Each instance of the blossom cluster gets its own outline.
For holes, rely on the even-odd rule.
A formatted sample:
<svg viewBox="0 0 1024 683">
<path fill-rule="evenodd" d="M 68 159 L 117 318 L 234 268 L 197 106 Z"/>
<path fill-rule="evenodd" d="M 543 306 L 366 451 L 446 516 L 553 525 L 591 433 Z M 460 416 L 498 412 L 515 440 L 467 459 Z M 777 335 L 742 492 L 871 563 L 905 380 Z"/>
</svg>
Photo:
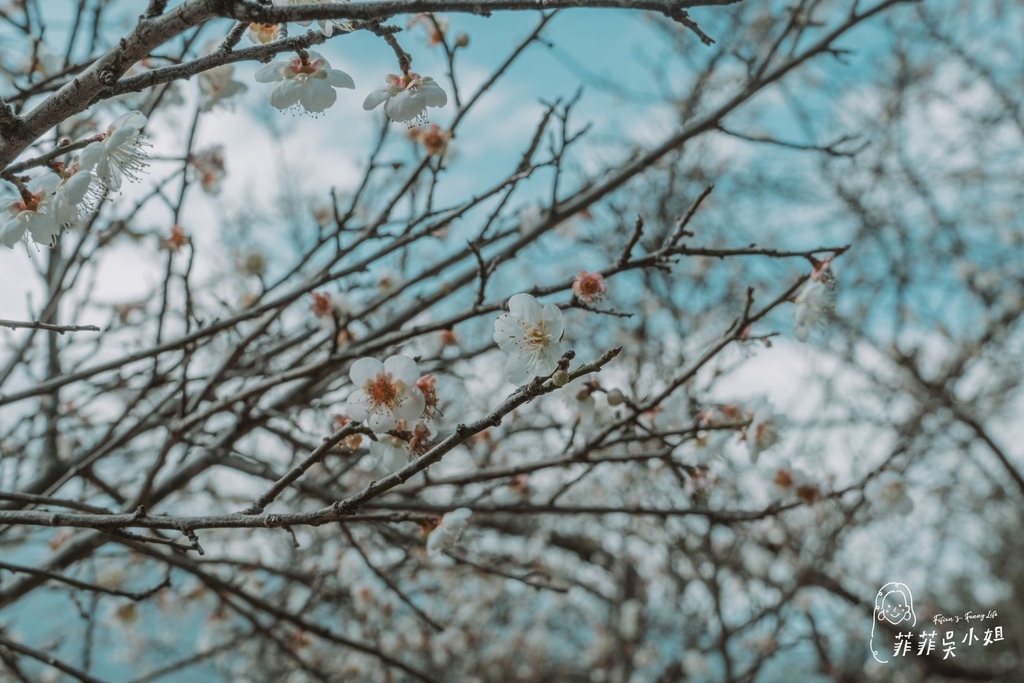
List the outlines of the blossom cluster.
<svg viewBox="0 0 1024 683">
<path fill-rule="evenodd" d="M 352 420 L 360 421 L 375 434 L 368 450 L 379 469 L 391 472 L 399 469 L 430 448 L 434 434 L 433 421 L 437 408 L 436 380 L 433 375 L 421 375 L 416 361 L 404 355 L 394 355 L 382 362 L 374 358 L 366 357 L 356 360 L 350 368 L 349 377 L 356 388 L 347 399 L 345 416 L 335 416 L 338 424 L 346 424 Z M 460 508 L 444 515 L 436 525 L 428 529 L 427 554 L 432 557 L 453 545 L 461 534 L 471 514 L 468 509 Z M 315 315 L 330 304 L 322 295 L 310 308 Z M 345 442 L 350 447 L 358 447 L 360 440 L 357 434 Z"/>
<path fill-rule="evenodd" d="M 320 115 L 337 101 L 336 88 L 354 89 L 355 85 L 351 76 L 343 71 L 332 68 L 326 58 L 315 52 L 302 51 L 288 61 L 274 61 L 263 66 L 256 73 L 257 83 L 277 83 L 269 94 L 270 105 L 282 110 L 294 109 Z M 391 121 L 407 123 L 410 127 L 426 123 L 426 108 L 431 107 L 444 107 L 447 103 L 447 93 L 430 77 L 407 71 L 400 75 L 390 74 L 385 77 L 386 86 L 371 93 L 364 100 L 363 109 L 371 110 L 383 104 L 385 113 Z"/>
<path fill-rule="evenodd" d="M 0 241 L 10 249 L 27 237 L 37 244 L 53 246 L 64 227 L 73 224 L 92 209 L 96 201 L 107 192 L 120 190 L 125 180 L 137 180 L 139 172 L 146 168 L 146 139 L 142 131 L 146 123 L 146 117 L 138 111 L 131 111 L 117 118 L 99 135 L 83 149 L 70 165 L 54 164 L 50 167 L 52 172 L 37 176 L 19 187 L 19 197 L 8 202 L 8 217 L 0 225 Z"/>
</svg>

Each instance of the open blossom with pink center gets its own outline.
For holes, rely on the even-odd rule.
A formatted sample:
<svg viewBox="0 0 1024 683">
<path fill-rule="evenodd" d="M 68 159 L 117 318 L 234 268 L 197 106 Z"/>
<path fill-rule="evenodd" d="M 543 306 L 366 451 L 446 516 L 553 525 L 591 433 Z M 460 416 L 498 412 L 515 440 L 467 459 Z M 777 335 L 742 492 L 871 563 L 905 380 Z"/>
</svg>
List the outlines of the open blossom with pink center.
<svg viewBox="0 0 1024 683">
<path fill-rule="evenodd" d="M 427 107 L 444 107 L 447 103 L 447 94 L 432 78 L 410 72 L 404 75 L 388 74 L 385 79 L 387 86 L 368 95 L 363 104 L 364 110 L 371 110 L 383 103 L 385 113 L 393 122 L 407 122 L 410 126 L 427 123 L 425 114 Z"/>
<path fill-rule="evenodd" d="M 337 98 L 336 88 L 354 89 L 354 82 L 348 74 L 342 71 L 330 68 L 329 62 L 317 53 L 310 51 L 307 57 L 299 55 L 288 61 L 275 61 L 261 67 L 256 73 L 256 81 L 264 83 L 280 81 L 271 91 L 269 99 L 272 106 L 284 110 L 294 107 L 312 114 L 322 113 L 336 102 Z"/>
<path fill-rule="evenodd" d="M 422 415 L 425 407 L 425 397 L 416 385 L 420 375 L 416 362 L 405 356 L 397 355 L 387 358 L 384 363 L 372 358 L 363 358 L 354 362 L 350 370 L 350 379 L 359 388 L 349 396 L 347 403 L 347 413 L 350 418 L 363 421 L 375 432 L 386 432 L 396 428 L 401 420 L 414 421 Z"/>
<path fill-rule="evenodd" d="M 0 240 L 6 247 L 13 248 L 29 231 L 34 239 L 37 234 L 42 237 L 44 233 L 48 235 L 58 230 L 52 211 L 51 201 L 60 179 L 57 175 L 48 173 L 31 180 L 18 198 L 10 202 L 7 207 L 9 216 L 0 226 Z"/>
<path fill-rule="evenodd" d="M 510 354 L 505 369 L 506 376 L 510 382 L 518 386 L 526 384 L 535 376 L 552 374 L 557 368 L 562 352 L 560 341 L 563 333 L 563 320 L 561 311 L 553 304 L 541 305 L 533 296 L 524 293 L 515 295 L 509 299 L 509 313 L 498 316 L 495 322 L 494 340 L 502 350 Z"/>
<path fill-rule="evenodd" d="M 427 555 L 433 557 L 453 546 L 465 529 L 472 514 L 471 510 L 467 508 L 459 508 L 443 515 L 437 527 L 430 531 L 427 540 Z"/>
<path fill-rule="evenodd" d="M 592 303 L 604 297 L 607 292 L 607 287 L 602 275 L 598 272 L 592 272 L 580 271 L 572 285 L 572 289 L 575 296 L 583 303 Z"/>
<path fill-rule="evenodd" d="M 11 249 L 27 234 L 37 244 L 53 246 L 63 227 L 76 221 L 84 211 L 89 209 L 89 200 L 93 179 L 88 171 L 80 171 L 63 179 L 57 174 L 47 173 L 30 181 L 17 199 L 8 204 L 9 219 L 0 222 L 0 241 Z"/>
</svg>

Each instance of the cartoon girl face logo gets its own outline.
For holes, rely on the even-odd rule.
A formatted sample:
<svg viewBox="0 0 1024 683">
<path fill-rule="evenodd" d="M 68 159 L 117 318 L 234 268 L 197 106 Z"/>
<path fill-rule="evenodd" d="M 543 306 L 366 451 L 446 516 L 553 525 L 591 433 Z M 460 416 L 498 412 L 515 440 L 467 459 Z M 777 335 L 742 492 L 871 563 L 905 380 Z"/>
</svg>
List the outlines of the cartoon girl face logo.
<svg viewBox="0 0 1024 683">
<path fill-rule="evenodd" d="M 916 625 L 916 616 L 913 609 L 913 599 L 910 589 L 904 584 L 896 582 L 889 582 L 880 589 L 876 596 L 873 615 L 871 641 L 870 645 L 873 656 L 879 663 L 885 663 L 889 661 L 880 659 L 874 643 L 874 633 L 877 622 L 886 621 L 893 626 L 898 626 L 906 623 L 906 627 L 911 628 Z"/>
</svg>

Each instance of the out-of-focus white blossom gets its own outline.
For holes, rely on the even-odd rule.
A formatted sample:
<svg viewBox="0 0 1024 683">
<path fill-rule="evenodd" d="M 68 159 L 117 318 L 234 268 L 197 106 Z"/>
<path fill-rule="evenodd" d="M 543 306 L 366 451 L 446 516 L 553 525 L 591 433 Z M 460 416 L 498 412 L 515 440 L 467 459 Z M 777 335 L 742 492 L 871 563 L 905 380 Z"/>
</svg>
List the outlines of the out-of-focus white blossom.
<svg viewBox="0 0 1024 683">
<path fill-rule="evenodd" d="M 454 545 L 465 529 L 472 512 L 467 508 L 459 508 L 443 515 L 438 526 L 430 532 L 427 541 L 427 555 L 433 557 Z"/>
<path fill-rule="evenodd" d="M 200 110 L 206 112 L 219 105 L 229 108 L 233 108 L 233 97 L 247 90 L 247 86 L 243 83 L 233 79 L 234 66 L 228 63 L 200 73 L 198 77 L 198 83 L 200 91 L 199 106 Z"/>
<path fill-rule="evenodd" d="M 265 65 L 257 71 L 255 77 L 257 81 L 262 83 L 279 82 L 271 91 L 269 98 L 271 105 L 284 111 L 293 107 L 300 108 L 311 114 L 322 113 L 336 102 L 337 98 L 336 88 L 355 88 L 354 82 L 348 74 L 342 71 L 330 68 L 329 62 L 317 53 L 310 51 L 307 58 L 300 54 L 288 61 L 276 61 Z"/>
<path fill-rule="evenodd" d="M 908 493 L 904 478 L 895 472 L 887 470 L 872 479 L 865 487 L 865 496 L 870 502 L 873 510 L 881 515 L 892 514 L 905 515 L 913 510 L 914 504 Z"/>
<path fill-rule="evenodd" d="M 812 329 L 826 318 L 833 303 L 832 299 L 836 281 L 831 266 L 832 256 L 820 260 L 811 258 L 814 267 L 809 278 L 801 287 L 794 299 L 795 306 L 794 313 L 794 335 L 798 340 L 806 342 Z"/>
<path fill-rule="evenodd" d="M 771 448 L 780 442 L 783 430 L 787 423 L 785 416 L 775 414 L 770 404 L 765 400 L 761 400 L 752 411 L 750 425 L 745 429 L 744 436 L 752 461 L 756 462 L 761 452 Z"/>
<path fill-rule="evenodd" d="M 794 311 L 794 334 L 797 339 L 804 342 L 808 340 L 811 331 L 821 319 L 827 307 L 828 297 L 828 291 L 826 286 L 822 281 L 812 278 L 805 282 L 797 294 L 795 301 L 796 307 Z"/>
<path fill-rule="evenodd" d="M 820 500 L 824 487 L 813 479 L 803 471 L 783 462 L 771 475 L 771 485 L 769 489 L 769 496 L 773 502 L 791 501 L 795 499 L 808 505 L 812 505 Z"/>
<path fill-rule="evenodd" d="M 364 421 L 375 432 L 384 432 L 396 428 L 400 420 L 414 421 L 420 417 L 425 407 L 425 399 L 416 384 L 421 375 L 414 360 L 405 356 L 397 355 L 388 358 L 384 363 L 372 358 L 363 358 L 354 362 L 350 370 L 350 379 L 359 388 L 349 396 L 347 403 L 347 414 L 351 419 Z"/>
<path fill-rule="evenodd" d="M 190 157 L 189 166 L 193 180 L 198 181 L 204 192 L 211 195 L 219 195 L 221 188 L 221 182 L 226 176 L 226 168 L 221 144 L 197 152 Z"/>
<path fill-rule="evenodd" d="M 428 107 L 444 107 L 447 103 L 447 94 L 432 78 L 410 72 L 404 75 L 388 74 L 385 79 L 387 86 L 368 95 L 363 104 L 364 110 L 371 110 L 383 103 L 385 113 L 393 122 L 407 122 L 410 126 L 426 124 L 425 112 Z"/>
<path fill-rule="evenodd" d="M 380 436 L 377 442 L 371 442 L 369 448 L 370 453 L 379 469 L 390 473 L 395 471 L 409 463 L 410 449 L 408 443 L 401 439 L 388 435 Z"/>
<path fill-rule="evenodd" d="M 555 371 L 562 352 L 560 342 L 563 330 L 562 312 L 553 304 L 541 305 L 533 296 L 524 293 L 512 296 L 508 303 L 510 312 L 497 317 L 495 324 L 494 340 L 502 350 L 510 354 L 505 369 L 506 379 L 518 386 L 526 384 L 536 376 L 550 374 Z"/>
<path fill-rule="evenodd" d="M 133 181 L 138 179 L 138 173 L 148 166 L 145 148 L 149 146 L 145 136 L 141 131 L 148 119 L 140 111 L 132 111 L 118 117 L 108 127 L 101 140 L 95 141 L 84 148 L 79 158 L 79 164 L 82 170 L 92 170 L 103 186 L 112 191 L 119 191 L 125 179 Z"/>
</svg>

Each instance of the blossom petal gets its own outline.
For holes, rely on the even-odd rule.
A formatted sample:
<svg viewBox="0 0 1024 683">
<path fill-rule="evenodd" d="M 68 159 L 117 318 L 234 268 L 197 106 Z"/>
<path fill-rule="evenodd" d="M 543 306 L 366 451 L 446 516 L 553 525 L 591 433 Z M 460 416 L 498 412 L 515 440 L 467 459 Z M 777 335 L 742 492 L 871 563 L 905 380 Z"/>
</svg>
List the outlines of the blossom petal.
<svg viewBox="0 0 1024 683">
<path fill-rule="evenodd" d="M 33 240 L 37 243 L 49 246 L 53 244 L 55 239 L 60 233 L 62 226 L 56 222 L 53 216 L 46 214 L 36 213 L 32 220 L 27 223 L 28 230 Z"/>
<path fill-rule="evenodd" d="M 362 421 L 367 418 L 371 405 L 370 396 L 365 392 L 361 390 L 357 390 L 349 396 L 346 405 L 346 412 L 348 417 L 356 421 Z"/>
<path fill-rule="evenodd" d="M 420 374 L 417 364 L 413 359 L 403 355 L 393 355 L 385 360 L 383 364 L 383 371 L 387 374 L 394 380 L 399 381 L 409 386 L 414 385 L 419 378 Z"/>
<path fill-rule="evenodd" d="M 399 122 L 408 121 L 415 118 L 425 109 L 425 105 L 416 97 L 416 94 L 406 90 L 404 90 L 388 98 L 384 105 L 385 112 L 392 121 Z"/>
<path fill-rule="evenodd" d="M 124 128 L 133 129 L 137 132 L 144 128 L 148 120 L 146 116 L 140 111 L 134 110 L 117 117 L 110 125 L 108 130 L 120 129 Z"/>
<path fill-rule="evenodd" d="M 120 127 L 113 131 L 104 142 L 108 154 L 126 144 L 131 142 L 138 132 L 136 129 L 128 127 Z"/>
<path fill-rule="evenodd" d="M 512 296 L 509 300 L 508 304 L 510 312 L 513 317 L 525 322 L 536 325 L 542 322 L 543 318 L 542 308 L 536 298 L 528 294 L 523 293 Z"/>
<path fill-rule="evenodd" d="M 79 156 L 79 168 L 83 170 L 89 170 L 96 166 L 97 163 L 102 155 L 103 148 L 101 142 L 92 142 L 85 147 Z"/>
<path fill-rule="evenodd" d="M 14 217 L 0 225 L 0 242 L 9 248 L 13 248 L 23 237 L 26 231 L 26 225 L 16 217 Z"/>
<path fill-rule="evenodd" d="M 542 314 L 543 324 L 545 333 L 550 338 L 552 342 L 556 342 L 561 339 L 563 332 L 563 316 L 561 311 L 555 304 L 547 304 L 543 307 Z"/>
<path fill-rule="evenodd" d="M 394 472 L 409 463 L 408 453 L 404 443 L 396 439 L 397 443 L 385 447 L 382 454 L 380 466 L 388 472 Z"/>
<path fill-rule="evenodd" d="M 374 379 L 384 371 L 384 366 L 379 360 L 369 357 L 364 357 L 355 361 L 350 368 L 349 376 L 352 382 L 359 387 Z"/>
<path fill-rule="evenodd" d="M 255 81 L 262 83 L 268 83 L 283 80 L 284 77 L 282 71 L 286 64 L 279 62 L 271 62 L 258 69 L 255 75 Z"/>
<path fill-rule="evenodd" d="M 324 111 L 335 103 L 337 99 L 337 94 L 334 88 L 329 85 L 324 79 L 309 79 L 304 85 L 300 94 L 299 101 L 308 112 L 315 113 L 320 113 Z"/>
<path fill-rule="evenodd" d="M 57 174 L 47 173 L 43 175 L 38 176 L 28 183 L 28 189 L 35 194 L 45 193 L 49 194 L 55 191 L 62 180 Z"/>
<path fill-rule="evenodd" d="M 511 353 L 517 352 L 520 348 L 520 344 L 526 333 L 526 328 L 523 322 L 517 318 L 513 317 L 509 314 L 503 314 L 498 316 L 495 322 L 495 331 L 493 337 L 494 340 L 502 350 Z"/>
<path fill-rule="evenodd" d="M 420 86 L 420 92 L 422 93 L 425 104 L 432 107 L 442 107 L 446 105 L 448 101 L 445 91 L 435 82 L 432 80 Z"/>
<path fill-rule="evenodd" d="M 506 363 L 505 370 L 505 375 L 509 382 L 517 386 L 521 386 L 527 384 L 533 377 L 530 370 L 530 365 L 528 357 L 523 355 L 514 353 L 510 355 Z"/>
<path fill-rule="evenodd" d="M 294 79 L 284 81 L 274 87 L 270 94 L 269 99 L 271 105 L 279 109 L 284 110 L 298 103 L 304 94 L 306 84 Z"/>
<path fill-rule="evenodd" d="M 367 426 L 376 433 L 386 432 L 398 426 L 398 418 L 392 410 L 387 407 L 379 405 L 373 405 L 365 421 Z"/>
<path fill-rule="evenodd" d="M 416 420 L 422 415 L 426 405 L 424 396 L 418 387 L 414 386 L 408 387 L 398 404 L 395 411 L 399 418 L 411 422 Z"/>
<path fill-rule="evenodd" d="M 387 100 L 389 96 L 388 90 L 386 89 L 377 90 L 370 93 L 363 102 L 363 108 L 368 111 L 375 108 Z"/>
<path fill-rule="evenodd" d="M 355 87 L 354 81 L 350 75 L 342 71 L 334 69 L 325 69 L 327 83 L 336 88 L 341 88 L 354 89 Z"/>
<path fill-rule="evenodd" d="M 552 373 L 557 369 L 559 361 L 561 357 L 561 350 L 560 345 L 552 344 L 547 344 L 540 347 L 535 355 L 534 370 L 534 375 L 547 375 Z"/>
</svg>

